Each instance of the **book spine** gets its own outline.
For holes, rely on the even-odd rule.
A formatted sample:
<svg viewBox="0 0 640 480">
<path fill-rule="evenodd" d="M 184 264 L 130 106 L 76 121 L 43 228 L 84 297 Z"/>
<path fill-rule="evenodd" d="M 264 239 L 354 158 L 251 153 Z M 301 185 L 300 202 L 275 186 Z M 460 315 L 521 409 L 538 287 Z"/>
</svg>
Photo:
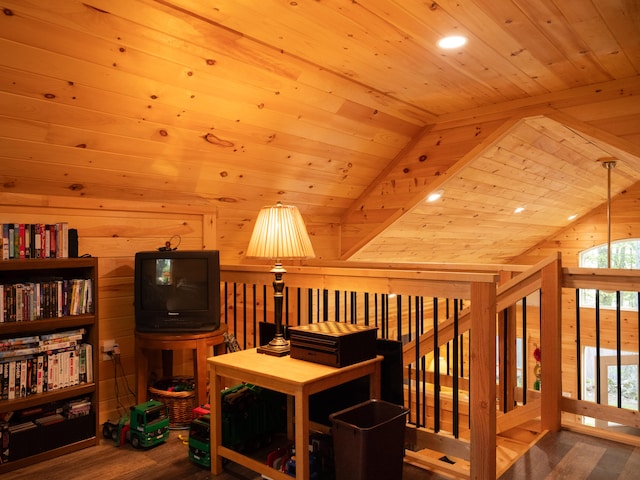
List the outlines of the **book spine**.
<svg viewBox="0 0 640 480">
<path fill-rule="evenodd" d="M 48 334 L 41 334 L 38 338 L 43 341 L 48 341 L 67 337 L 72 336 L 81 335 L 87 332 L 83 327 L 70 330 L 60 332 Z"/>
<path fill-rule="evenodd" d="M 8 399 L 11 400 L 15 399 L 15 379 L 16 381 L 15 372 L 16 364 L 15 360 L 9 361 L 8 389 Z"/>
<path fill-rule="evenodd" d="M 64 351 L 60 353 L 61 360 L 60 365 L 60 373 L 61 377 L 60 388 L 67 388 L 70 384 L 70 358 L 71 352 Z"/>
<path fill-rule="evenodd" d="M 23 321 L 23 294 L 24 284 L 15 284 L 15 322 L 19 322 Z"/>
<path fill-rule="evenodd" d="M 48 362 L 49 360 L 49 356 L 45 354 L 42 355 L 43 365 L 43 392 L 47 392 L 49 389 L 49 366 Z"/>
<path fill-rule="evenodd" d="M 24 241 L 25 249 L 25 258 L 32 258 L 31 253 L 32 237 L 31 224 L 25 224 L 25 243 Z"/>
<path fill-rule="evenodd" d="M 13 258 L 20 258 L 20 243 L 24 248 L 24 244 L 21 242 L 24 242 L 24 231 L 21 239 L 20 232 L 20 223 L 13 223 Z"/>
<path fill-rule="evenodd" d="M 37 393 L 36 387 L 37 383 L 37 360 L 35 356 L 27 361 L 27 374 L 28 380 L 27 387 L 27 391 L 29 395 Z"/>
<path fill-rule="evenodd" d="M 47 233 L 48 229 L 47 229 L 45 224 L 40 224 L 41 234 L 40 254 L 40 258 L 47 258 L 46 251 L 47 253 L 47 248 L 48 244 L 47 239 L 48 234 Z"/>
<path fill-rule="evenodd" d="M 41 304 L 42 296 L 42 285 L 41 283 L 37 283 L 35 287 L 35 295 L 34 293 L 35 301 L 35 318 L 37 319 L 41 319 L 42 317 L 42 302 Z"/>
<path fill-rule="evenodd" d="M 42 232 L 40 224 L 34 224 L 34 258 L 41 258 L 42 248 Z"/>
<path fill-rule="evenodd" d="M 15 301 L 15 285 L 8 285 L 7 292 L 5 299 L 7 314 L 6 319 L 10 322 L 16 322 Z"/>
<path fill-rule="evenodd" d="M 78 370 L 79 382 L 82 383 L 87 383 L 87 361 L 86 356 L 87 352 L 86 348 L 86 344 L 83 344 L 80 349 L 79 354 Z"/>
<path fill-rule="evenodd" d="M 9 385 L 9 362 L 5 362 L 4 361 L 3 366 L 2 391 L 1 396 L 3 401 L 8 399 Z"/>
<path fill-rule="evenodd" d="M 86 354 L 86 370 L 87 382 L 91 384 L 94 380 L 93 367 L 94 369 L 93 360 L 93 352 L 91 344 L 85 344 Z"/>
<path fill-rule="evenodd" d="M 28 373 L 27 370 L 28 360 L 24 359 L 20 361 L 21 378 L 20 383 L 20 396 L 23 397 L 27 396 Z"/>
<path fill-rule="evenodd" d="M 59 362 L 59 357 L 57 353 L 51 353 L 47 355 L 49 360 L 48 362 L 49 368 L 49 377 L 48 381 L 49 391 L 57 390 L 58 386 Z"/>
<path fill-rule="evenodd" d="M 63 315 L 63 305 L 64 307 L 63 298 L 63 283 L 60 279 L 56 283 L 56 316 L 58 317 L 62 317 Z"/>
<path fill-rule="evenodd" d="M 68 341 L 62 341 L 51 344 L 42 345 L 38 347 L 38 352 L 50 353 L 54 353 L 64 351 L 69 349 L 74 348 L 78 345 L 78 341 L 74 340 Z"/>
<path fill-rule="evenodd" d="M 69 374 L 69 385 L 74 386 L 79 384 L 79 349 L 71 352 L 70 351 Z"/>
<path fill-rule="evenodd" d="M 15 255 L 15 224 L 9 224 L 9 235 L 8 233 L 9 243 L 8 247 L 9 253 L 9 259 L 13 259 L 16 258 Z"/>
<path fill-rule="evenodd" d="M 41 354 L 37 356 L 36 382 L 36 393 L 43 393 L 44 369 L 44 360 L 45 354 Z"/>
<path fill-rule="evenodd" d="M 14 396 L 15 398 L 19 398 L 21 397 L 20 393 L 21 375 L 21 360 L 16 360 L 12 363 L 16 364 L 14 366 Z"/>
<path fill-rule="evenodd" d="M 61 254 L 62 258 L 69 258 L 68 243 L 68 231 L 69 227 L 68 222 L 62 222 L 61 225 L 61 237 L 62 243 Z"/>
<path fill-rule="evenodd" d="M 2 227 L 2 259 L 7 261 L 10 257 L 9 256 L 9 224 L 3 224 Z"/>
<path fill-rule="evenodd" d="M 45 224 L 44 229 L 44 254 L 43 258 L 49 258 L 50 256 L 51 244 L 51 229 L 50 231 L 51 226 L 49 224 Z"/>
<path fill-rule="evenodd" d="M 39 352 L 41 348 L 40 346 L 29 347 L 20 349 L 12 350 L 6 350 L 0 351 L 0 359 L 5 359 L 14 358 L 26 355 L 31 355 Z"/>
<path fill-rule="evenodd" d="M 50 246 L 49 257 L 52 258 L 56 258 L 57 246 L 57 242 L 56 225 L 54 224 L 49 225 L 50 231 L 50 243 L 49 248 Z"/>
</svg>

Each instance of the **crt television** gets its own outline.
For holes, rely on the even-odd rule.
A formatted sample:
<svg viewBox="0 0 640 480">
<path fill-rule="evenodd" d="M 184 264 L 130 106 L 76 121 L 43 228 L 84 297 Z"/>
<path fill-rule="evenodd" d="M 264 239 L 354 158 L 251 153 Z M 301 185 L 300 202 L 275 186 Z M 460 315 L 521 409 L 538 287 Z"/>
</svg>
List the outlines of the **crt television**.
<svg viewBox="0 0 640 480">
<path fill-rule="evenodd" d="M 137 252 L 135 259 L 134 295 L 135 313 L 136 330 L 143 332 L 204 332 L 218 330 L 220 323 L 220 273 L 219 252 L 214 250 L 179 251 L 175 250 Z"/>
</svg>

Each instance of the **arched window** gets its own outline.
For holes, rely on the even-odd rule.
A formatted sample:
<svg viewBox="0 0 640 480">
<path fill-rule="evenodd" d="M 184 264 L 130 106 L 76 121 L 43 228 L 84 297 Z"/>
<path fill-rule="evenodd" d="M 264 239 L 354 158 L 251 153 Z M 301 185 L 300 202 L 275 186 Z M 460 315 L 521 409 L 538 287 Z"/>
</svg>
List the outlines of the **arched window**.
<svg viewBox="0 0 640 480">
<path fill-rule="evenodd" d="M 629 240 L 620 240 L 611 243 L 611 268 L 626 269 L 640 269 L 640 239 L 631 239 Z M 608 249 L 606 243 L 581 252 L 579 256 L 579 266 L 586 268 L 607 268 Z M 638 311 L 638 297 L 637 292 L 621 292 L 620 309 Z M 600 308 L 616 308 L 616 292 L 599 291 L 599 296 Z M 581 306 L 586 307 L 595 307 L 596 290 L 590 289 L 582 289 L 580 298 Z"/>
</svg>

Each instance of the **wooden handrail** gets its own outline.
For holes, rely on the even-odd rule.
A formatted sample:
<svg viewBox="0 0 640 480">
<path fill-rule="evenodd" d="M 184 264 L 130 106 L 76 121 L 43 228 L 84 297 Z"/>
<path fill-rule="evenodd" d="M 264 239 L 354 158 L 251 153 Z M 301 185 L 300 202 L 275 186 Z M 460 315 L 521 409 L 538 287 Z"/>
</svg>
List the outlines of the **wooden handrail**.
<svg viewBox="0 0 640 480">
<path fill-rule="evenodd" d="M 314 290 L 373 293 L 385 295 L 394 294 L 427 298 L 471 300 L 458 314 L 458 322 L 455 331 L 459 335 L 472 331 L 470 349 L 471 364 L 468 381 L 455 384 L 457 389 L 467 389 L 474 393 L 469 399 L 470 417 L 472 424 L 469 454 L 473 477 L 489 478 L 495 470 L 495 442 L 489 440 L 496 432 L 518 423 L 521 419 L 535 417 L 539 411 L 546 431 L 560 428 L 561 411 L 589 408 L 599 415 L 617 415 L 613 407 L 593 406 L 586 401 L 568 400 L 561 398 L 562 386 L 560 344 L 558 340 L 561 336 L 560 301 L 563 288 L 640 291 L 640 270 L 561 268 L 561 256 L 555 253 L 532 267 L 489 265 L 453 265 L 428 263 L 394 264 L 309 261 L 285 265 L 287 287 Z M 540 323 L 542 335 L 539 339 L 545 363 L 542 369 L 544 393 L 538 400 L 533 394 L 530 403 L 505 415 L 497 423 L 492 406 L 496 397 L 495 385 L 487 381 L 495 375 L 495 350 L 486 346 L 495 342 L 497 318 L 499 312 L 514 310 L 517 303 L 537 290 L 542 290 Z M 222 265 L 221 281 L 252 285 L 271 285 L 270 263 L 253 265 Z M 404 370 L 415 364 L 418 349 L 422 358 L 434 350 L 434 332 L 430 330 L 403 346 Z M 438 345 L 443 346 L 454 339 L 454 319 L 448 318 L 438 325 Z M 626 422 L 633 416 L 624 412 Z M 509 278 L 500 285 L 500 278 Z"/>
<path fill-rule="evenodd" d="M 558 260 L 558 255 L 552 255 L 544 260 L 524 271 L 520 275 L 497 287 L 497 300 L 496 311 L 502 311 L 528 295 L 541 288 L 541 273 L 543 269 Z M 454 331 L 454 319 L 447 319 L 440 324 L 438 334 L 439 346 L 442 346 L 453 339 Z M 420 336 L 419 343 L 420 352 L 424 355 L 433 351 L 434 345 L 433 338 L 434 332 L 431 330 Z M 458 334 L 464 333 L 470 329 L 470 309 L 466 308 L 460 312 L 458 320 Z M 403 358 L 405 365 L 415 361 L 416 342 L 410 342 L 403 347 Z"/>
</svg>

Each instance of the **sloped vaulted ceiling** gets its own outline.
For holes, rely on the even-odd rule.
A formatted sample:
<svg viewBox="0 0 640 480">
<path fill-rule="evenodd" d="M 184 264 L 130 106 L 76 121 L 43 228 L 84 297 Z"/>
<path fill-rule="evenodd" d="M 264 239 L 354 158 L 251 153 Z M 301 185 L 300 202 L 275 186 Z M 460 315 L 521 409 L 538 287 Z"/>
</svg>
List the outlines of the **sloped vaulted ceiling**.
<svg viewBox="0 0 640 480">
<path fill-rule="evenodd" d="M 639 180 L 640 158 L 607 144 L 548 117 L 536 115 L 519 121 L 479 152 L 471 152 L 434 179 L 424 191 L 414 197 L 415 205 L 395 218 L 382 222 L 381 232 L 370 239 L 361 236 L 348 257 L 355 260 L 384 261 L 390 257 L 397 261 L 410 262 L 447 260 L 462 263 L 507 263 L 523 253 L 523 246 L 540 243 L 608 200 L 608 178 L 603 163 L 616 161 L 611 176 L 611 195 L 616 196 Z M 439 192 L 442 196 L 431 203 L 427 198 L 431 192 Z"/>
<path fill-rule="evenodd" d="M 322 258 L 396 261 L 415 260 L 505 262 L 565 225 L 569 214 L 582 214 L 605 200 L 604 172 L 596 160 L 612 156 L 620 160 L 613 177 L 615 193 L 640 180 L 640 6 L 628 0 L 379 0 L 357 1 L 329 0 L 4 0 L 0 17 L 0 193 L 177 204 L 218 212 L 219 247 L 231 258 L 242 258 L 256 214 L 261 206 L 280 200 L 300 207 Z M 441 36 L 453 33 L 465 35 L 469 42 L 461 49 L 445 52 L 435 45 Z M 424 198 L 435 188 L 446 192 L 439 202 L 425 205 Z M 518 217 L 512 214 L 516 206 L 527 207 Z"/>
</svg>

